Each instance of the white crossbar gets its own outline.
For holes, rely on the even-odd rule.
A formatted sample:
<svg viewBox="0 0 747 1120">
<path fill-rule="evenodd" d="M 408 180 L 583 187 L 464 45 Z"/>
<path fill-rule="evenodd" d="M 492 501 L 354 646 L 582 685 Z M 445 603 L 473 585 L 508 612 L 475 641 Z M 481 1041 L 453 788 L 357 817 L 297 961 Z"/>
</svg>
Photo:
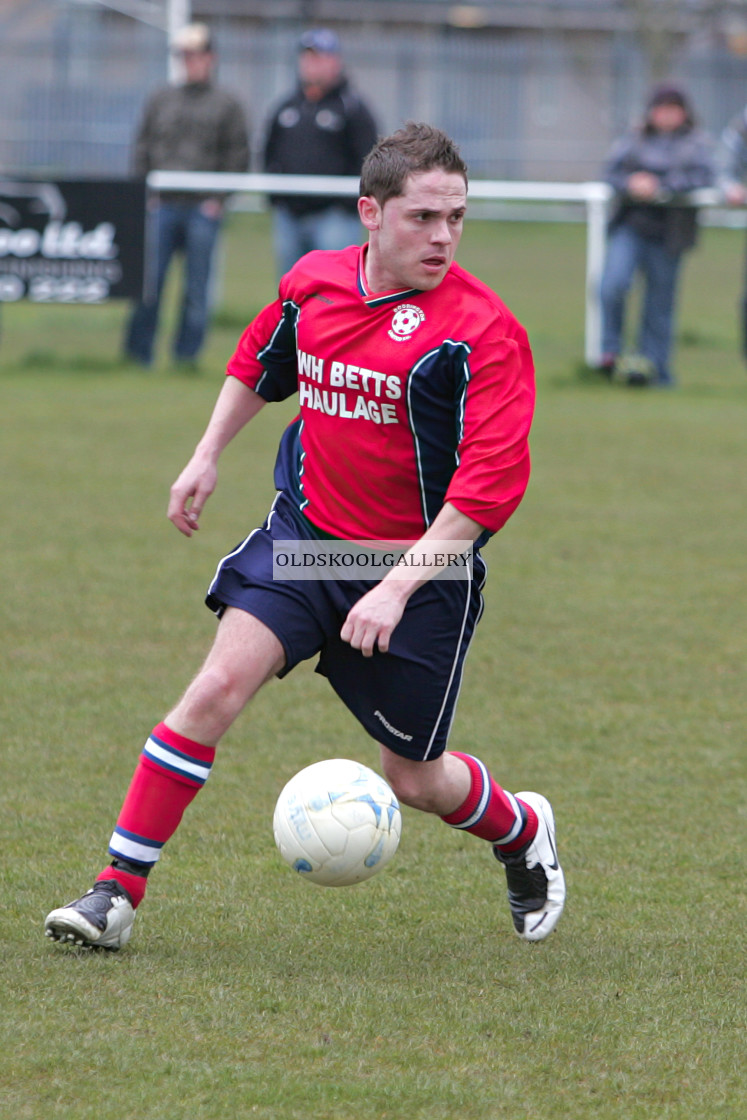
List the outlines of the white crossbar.
<svg viewBox="0 0 747 1120">
<path fill-rule="evenodd" d="M 612 192 L 606 183 L 593 181 L 580 183 L 472 180 L 469 185 L 470 198 L 483 201 L 575 202 L 585 205 L 587 234 L 586 255 L 585 326 L 585 360 L 590 365 L 597 364 L 601 356 L 601 315 L 599 289 L 604 259 L 608 210 Z M 147 186 L 154 191 L 206 191 L 263 194 L 301 194 L 356 197 L 359 190 L 359 178 L 350 176 L 327 176 L 218 173 L 169 171 L 155 170 L 147 176 Z M 723 200 L 717 190 L 701 190 L 692 193 L 682 201 L 700 207 L 717 205 Z"/>
</svg>

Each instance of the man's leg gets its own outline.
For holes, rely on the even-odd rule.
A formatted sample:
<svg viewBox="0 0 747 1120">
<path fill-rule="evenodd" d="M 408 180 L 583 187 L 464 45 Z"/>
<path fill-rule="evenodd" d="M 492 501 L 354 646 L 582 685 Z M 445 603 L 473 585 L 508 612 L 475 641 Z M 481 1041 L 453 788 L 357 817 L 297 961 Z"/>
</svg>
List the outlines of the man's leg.
<svg viewBox="0 0 747 1120">
<path fill-rule="evenodd" d="M 740 336 L 742 356 L 747 363 L 747 255 L 745 259 L 743 285 L 742 294 L 740 300 Z"/>
<path fill-rule="evenodd" d="M 301 256 L 308 252 L 311 246 L 306 243 L 303 227 L 303 220 L 291 212 L 288 208 L 281 205 L 274 205 L 272 211 L 273 241 L 278 279 L 285 275 Z"/>
<path fill-rule="evenodd" d="M 322 250 L 339 250 L 351 245 L 361 244 L 363 230 L 357 212 L 353 212 L 341 206 L 333 206 L 308 216 L 307 221 L 309 229 L 312 248 Z"/>
<path fill-rule="evenodd" d="M 148 365 L 152 363 L 162 293 L 168 269 L 173 255 L 179 245 L 182 233 L 178 208 L 161 204 L 157 209 L 148 215 L 147 272 L 146 284 L 143 299 L 134 306 L 126 331 L 124 343 L 125 355 L 143 365 Z"/>
<path fill-rule="evenodd" d="M 51 912 L 46 921 L 46 933 L 54 939 L 114 949 L 123 947 L 129 938 L 135 910 L 144 897 L 147 877 L 160 856 L 163 847 L 177 829 L 184 812 L 209 777 L 218 741 L 259 688 L 283 667 L 285 656 L 279 640 L 262 622 L 243 611 L 229 608 L 223 617 L 212 648 L 201 670 L 166 719 L 155 728 L 142 752 L 108 847 L 113 860 L 99 875 L 92 891 L 74 902 Z"/>
<path fill-rule="evenodd" d="M 180 320 L 174 343 L 174 357 L 182 362 L 196 359 L 203 346 L 209 317 L 210 280 L 215 248 L 220 226 L 220 221 L 203 213 L 198 207 L 191 207 L 188 212 L 185 223 L 185 267 Z"/>
<path fill-rule="evenodd" d="M 611 233 L 607 246 L 606 255 L 600 289 L 600 296 L 602 315 L 602 350 L 606 360 L 611 361 L 619 356 L 622 350 L 626 304 L 628 295 L 638 263 L 639 249 L 639 240 L 634 232 L 625 226 L 619 226 Z"/>
<path fill-rule="evenodd" d="M 562 912 L 565 899 L 565 881 L 557 857 L 553 814 L 549 803 L 539 794 L 529 792 L 512 795 L 498 785 L 482 762 L 472 756 L 456 752 L 445 752 L 434 761 L 420 762 L 407 759 L 380 745 L 383 773 L 399 799 L 411 807 L 438 815 L 449 825 L 469 832 L 491 843 L 496 857 L 506 868 L 510 906 L 516 932 L 525 939 L 532 941 L 544 939 L 554 928 Z"/>
<path fill-rule="evenodd" d="M 407 805 L 439 816 L 454 827 L 462 828 L 494 843 L 499 843 L 508 850 L 516 850 L 533 839 L 537 829 L 536 816 L 531 808 L 519 805 L 514 797 L 497 785 L 483 764 L 470 756 L 457 752 L 445 752 L 436 759 L 425 763 L 404 758 L 380 744 L 383 772 L 398 798 Z"/>
<path fill-rule="evenodd" d="M 679 276 L 681 254 L 671 254 L 661 243 L 649 243 L 645 249 L 643 263 L 646 280 L 638 350 L 656 366 L 659 384 L 670 385 L 674 380 L 671 369 L 671 356 L 674 327 L 677 285 Z"/>
</svg>

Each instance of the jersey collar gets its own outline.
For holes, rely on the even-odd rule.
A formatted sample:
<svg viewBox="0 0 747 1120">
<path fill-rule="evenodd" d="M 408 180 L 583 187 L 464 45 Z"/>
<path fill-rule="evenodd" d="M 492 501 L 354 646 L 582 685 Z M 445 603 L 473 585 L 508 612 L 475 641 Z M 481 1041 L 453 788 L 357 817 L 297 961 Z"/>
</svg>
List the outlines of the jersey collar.
<svg viewBox="0 0 747 1120">
<path fill-rule="evenodd" d="M 364 264 L 369 245 L 364 245 L 361 249 L 359 257 L 357 284 L 359 293 L 367 306 L 374 308 L 401 300 L 406 297 L 410 297 L 422 294 L 420 289 L 407 289 L 373 295 L 368 290 L 365 275 Z"/>
</svg>

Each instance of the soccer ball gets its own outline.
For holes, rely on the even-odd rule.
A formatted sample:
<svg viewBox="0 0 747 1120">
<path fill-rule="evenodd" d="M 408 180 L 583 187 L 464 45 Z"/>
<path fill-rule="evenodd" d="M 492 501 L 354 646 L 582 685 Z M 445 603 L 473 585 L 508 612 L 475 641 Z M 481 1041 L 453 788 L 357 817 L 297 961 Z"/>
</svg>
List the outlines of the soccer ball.
<svg viewBox="0 0 747 1120">
<path fill-rule="evenodd" d="M 401 833 L 401 816 L 398 801 L 387 783 L 372 770 L 356 762 L 344 759 L 331 759 L 315 763 L 298 772 L 286 785 L 279 796 L 274 813 L 273 826 L 275 841 L 282 857 L 301 877 L 319 885 L 340 887 L 353 884 L 369 878 L 382 869 L 396 853 Z"/>
</svg>

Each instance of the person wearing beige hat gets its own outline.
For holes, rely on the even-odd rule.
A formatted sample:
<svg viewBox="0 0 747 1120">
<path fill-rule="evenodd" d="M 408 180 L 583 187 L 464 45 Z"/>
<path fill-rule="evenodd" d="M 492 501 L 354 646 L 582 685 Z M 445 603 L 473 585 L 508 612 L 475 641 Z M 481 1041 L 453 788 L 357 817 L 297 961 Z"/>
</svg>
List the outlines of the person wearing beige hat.
<svg viewBox="0 0 747 1120">
<path fill-rule="evenodd" d="M 246 116 L 237 98 L 214 83 L 215 53 L 209 28 L 201 22 L 183 26 L 171 42 L 183 66 L 183 82 L 157 90 L 148 100 L 134 141 L 134 174 L 143 178 L 152 170 L 243 172 L 249 167 L 249 149 Z M 134 308 L 125 333 L 125 356 L 147 367 L 152 363 L 163 287 L 172 258 L 180 251 L 184 256 L 185 272 L 180 314 L 172 349 L 176 363 L 191 366 L 196 362 L 204 342 L 209 314 L 208 297 L 214 252 L 223 214 L 224 196 L 181 191 L 160 192 L 149 213 L 149 246 L 144 297 Z"/>
</svg>

